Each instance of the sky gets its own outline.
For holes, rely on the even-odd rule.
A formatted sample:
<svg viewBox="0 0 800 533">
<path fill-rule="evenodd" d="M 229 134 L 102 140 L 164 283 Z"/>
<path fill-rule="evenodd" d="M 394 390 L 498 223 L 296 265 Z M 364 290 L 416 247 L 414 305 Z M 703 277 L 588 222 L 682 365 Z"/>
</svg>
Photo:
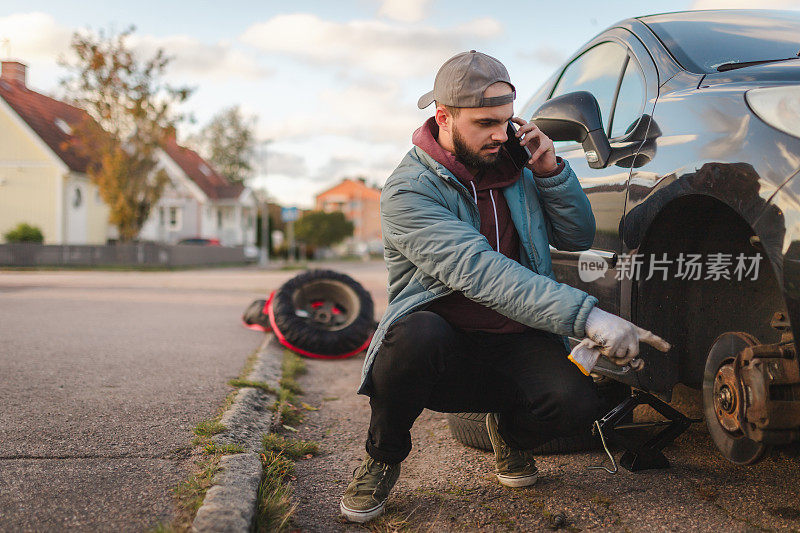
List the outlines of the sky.
<svg viewBox="0 0 800 533">
<path fill-rule="evenodd" d="M 411 134 L 433 111 L 417 109 L 416 100 L 432 88 L 438 66 L 458 52 L 475 49 L 496 57 L 506 65 L 517 90 L 517 110 L 571 53 L 598 33 L 620 20 L 641 15 L 691 9 L 748 8 L 800 9 L 800 0 L 763 0 L 758 5 L 746 0 L 644 0 L 635 3 L 620 0 L 580 1 L 505 0 L 501 2 L 436 0 L 245 1 L 117 0 L 70 2 L 59 0 L 0 0 L 0 58 L 18 60 L 28 65 L 28 86 L 55 97 L 64 96 L 58 81 L 67 73 L 58 65 L 58 57 L 68 57 L 70 36 L 77 30 L 119 32 L 133 25 L 136 29 L 129 43 L 141 57 L 150 57 L 160 47 L 173 58 L 168 67 L 168 82 L 195 88 L 182 110 L 194 116 L 194 122 L 179 126 L 179 141 L 197 130 L 224 108 L 238 105 L 246 115 L 257 118 L 256 133 L 260 143 L 258 172 L 250 183 L 284 205 L 312 207 L 314 196 L 345 177 L 362 176 L 371 184 L 382 185 L 411 146 Z"/>
</svg>

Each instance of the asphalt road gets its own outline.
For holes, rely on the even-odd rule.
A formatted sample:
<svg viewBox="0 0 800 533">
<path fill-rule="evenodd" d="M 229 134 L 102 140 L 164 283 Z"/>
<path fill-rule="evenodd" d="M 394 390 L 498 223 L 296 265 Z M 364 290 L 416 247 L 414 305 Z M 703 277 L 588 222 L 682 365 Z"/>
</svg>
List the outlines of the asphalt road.
<svg viewBox="0 0 800 533">
<path fill-rule="evenodd" d="M 160 521 L 168 522 L 174 512 L 170 490 L 186 477 L 192 466 L 185 451 L 197 423 L 213 416 L 228 391 L 227 380 L 238 375 L 246 359 L 261 343 L 264 335 L 242 328 L 238 319 L 246 306 L 297 273 L 289 271 L 266 272 L 255 269 L 227 269 L 219 270 L 171 272 L 0 272 L 0 531 L 39 530 L 144 531 Z M 365 264 L 348 264 L 351 270 L 383 271 L 382 263 Z"/>
</svg>

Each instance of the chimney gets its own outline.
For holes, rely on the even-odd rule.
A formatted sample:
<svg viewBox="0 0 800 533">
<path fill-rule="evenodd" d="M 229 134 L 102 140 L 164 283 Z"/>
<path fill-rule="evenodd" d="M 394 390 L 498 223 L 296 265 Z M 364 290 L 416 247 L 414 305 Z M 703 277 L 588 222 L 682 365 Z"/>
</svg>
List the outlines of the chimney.
<svg viewBox="0 0 800 533">
<path fill-rule="evenodd" d="M 2 61 L 0 75 L 0 79 L 10 82 L 17 83 L 24 87 L 26 84 L 26 65 L 17 61 Z"/>
</svg>

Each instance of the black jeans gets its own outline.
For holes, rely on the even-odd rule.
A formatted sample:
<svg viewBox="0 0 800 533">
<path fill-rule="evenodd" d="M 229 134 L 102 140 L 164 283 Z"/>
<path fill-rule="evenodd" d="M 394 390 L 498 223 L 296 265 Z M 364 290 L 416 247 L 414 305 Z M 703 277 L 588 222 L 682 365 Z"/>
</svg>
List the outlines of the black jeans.
<svg viewBox="0 0 800 533">
<path fill-rule="evenodd" d="M 508 446 L 518 449 L 531 449 L 559 436 L 566 436 L 588 428 L 600 416 L 599 401 L 592 379 L 584 375 L 567 358 L 567 353 L 562 343 L 537 330 L 516 334 L 471 333 L 455 328 L 436 313 L 420 310 L 402 318 L 389 327 L 372 367 L 371 420 L 365 449 L 374 460 L 391 464 L 402 462 L 411 451 L 410 429 L 424 408 L 442 412 L 498 412 L 498 430 Z"/>
</svg>

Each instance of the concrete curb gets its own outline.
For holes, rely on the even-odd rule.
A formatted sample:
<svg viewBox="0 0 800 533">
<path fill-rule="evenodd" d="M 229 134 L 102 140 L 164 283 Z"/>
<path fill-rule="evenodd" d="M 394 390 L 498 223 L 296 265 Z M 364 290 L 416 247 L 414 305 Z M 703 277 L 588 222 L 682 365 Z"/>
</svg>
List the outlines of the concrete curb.
<svg viewBox="0 0 800 533">
<path fill-rule="evenodd" d="M 214 485 L 209 489 L 193 523 L 192 530 L 199 533 L 214 532 L 249 532 L 255 517 L 258 487 L 262 476 L 262 467 L 260 458 L 262 434 L 269 433 L 277 420 L 277 414 L 268 409 L 275 403 L 276 396 L 261 389 L 247 387 L 239 389 L 232 405 L 222 416 L 221 422 L 228 429 L 212 438 L 215 445 L 236 444 L 245 448 L 245 453 L 223 456 L 220 461 L 221 471 L 214 477 Z M 246 379 L 265 382 L 277 391 L 279 387 L 283 349 L 273 335 L 269 334 L 258 351 L 256 364 Z"/>
</svg>

